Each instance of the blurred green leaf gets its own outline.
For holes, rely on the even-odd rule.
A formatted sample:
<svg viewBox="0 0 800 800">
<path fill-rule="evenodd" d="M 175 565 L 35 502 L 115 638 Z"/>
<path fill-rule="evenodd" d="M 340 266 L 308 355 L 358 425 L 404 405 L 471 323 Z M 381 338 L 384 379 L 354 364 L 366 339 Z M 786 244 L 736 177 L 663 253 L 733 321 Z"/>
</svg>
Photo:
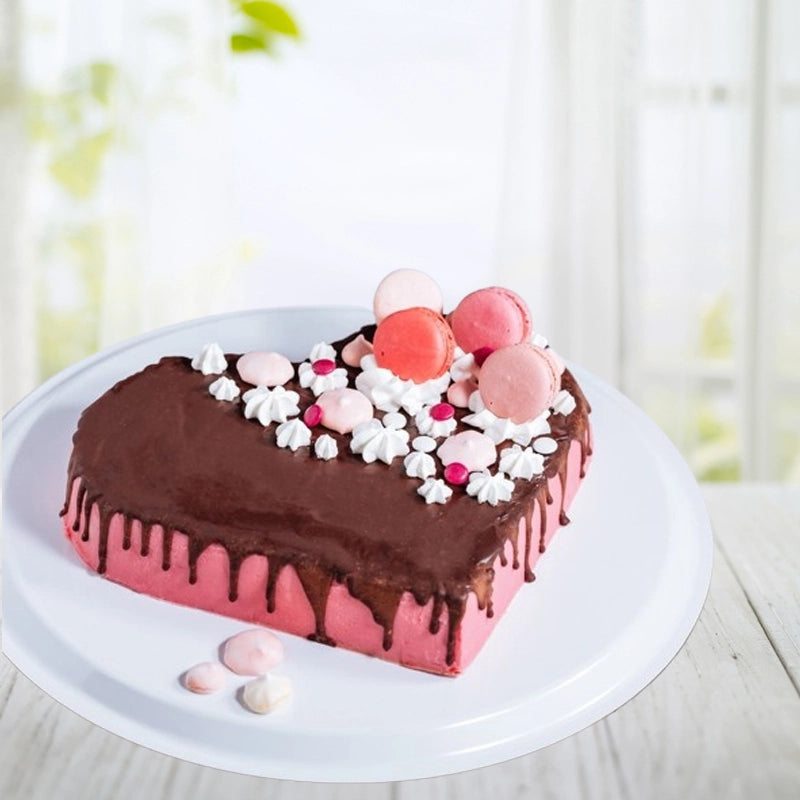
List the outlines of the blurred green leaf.
<svg viewBox="0 0 800 800">
<path fill-rule="evenodd" d="M 240 4 L 240 8 L 245 14 L 263 25 L 270 30 L 291 37 L 298 38 L 300 34 L 298 27 L 291 15 L 281 6 L 265 0 L 252 0 Z"/>
<path fill-rule="evenodd" d="M 57 155 L 50 165 L 50 171 L 55 180 L 68 192 L 77 197 L 87 197 L 92 193 L 99 179 L 104 156 L 113 139 L 113 135 L 110 129 L 79 140 L 71 147 Z"/>
<path fill-rule="evenodd" d="M 92 96 L 104 105 L 108 105 L 110 101 L 111 91 L 117 76 L 117 71 L 114 65 L 104 62 L 94 62 L 89 65 L 90 87 Z"/>
<path fill-rule="evenodd" d="M 724 292 L 708 307 L 704 311 L 701 319 L 700 340 L 700 351 L 703 356 L 711 358 L 731 358 L 734 352 L 733 333 L 733 304 L 731 292 Z"/>
<path fill-rule="evenodd" d="M 231 49 L 235 52 L 246 52 L 258 50 L 267 50 L 266 39 L 248 34 L 232 34 L 231 39 Z"/>
</svg>

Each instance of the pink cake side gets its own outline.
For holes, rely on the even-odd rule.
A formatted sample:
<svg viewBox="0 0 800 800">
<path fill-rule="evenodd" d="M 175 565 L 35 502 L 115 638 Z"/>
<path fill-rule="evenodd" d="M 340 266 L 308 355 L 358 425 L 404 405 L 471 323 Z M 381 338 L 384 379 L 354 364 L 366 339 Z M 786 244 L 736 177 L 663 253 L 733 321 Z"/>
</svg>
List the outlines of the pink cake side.
<svg viewBox="0 0 800 800">
<path fill-rule="evenodd" d="M 458 675 L 473 660 L 525 579 L 526 516 L 531 520 L 531 544 L 528 565 L 532 570 L 540 555 L 539 542 L 548 545 L 560 524 L 560 513 L 568 508 L 579 486 L 582 472 L 582 451 L 580 443 L 574 440 L 569 451 L 562 504 L 562 485 L 558 474 L 549 480 L 548 487 L 552 502 L 544 505 L 546 525 L 543 535 L 540 529 L 541 515 L 537 500 L 530 514 L 521 516 L 517 541 L 507 541 L 504 554 L 495 558 L 491 600 L 493 616 L 478 607 L 477 597 L 471 592 L 455 641 L 455 660 L 447 665 L 448 613 L 443 609 L 437 633 L 430 633 L 433 598 L 424 606 L 419 606 L 410 592 L 403 593 L 395 619 L 391 649 L 383 650 L 384 632 L 366 605 L 352 596 L 345 585 L 334 583 L 328 595 L 324 625 L 329 637 L 339 646 L 418 669 L 448 675 Z M 238 597 L 229 599 L 229 567 L 227 551 L 219 544 L 210 545 L 198 558 L 195 583 L 189 583 L 188 538 L 178 530 L 173 534 L 170 558 L 164 559 L 162 527 L 154 526 L 143 554 L 141 522 L 132 521 L 129 543 L 124 542 L 123 515 L 115 514 L 110 522 L 105 578 L 151 596 L 306 637 L 315 631 L 315 614 L 293 566 L 285 565 L 276 583 L 274 611 L 266 611 L 267 557 L 253 554 L 243 561 L 238 578 Z M 65 533 L 84 562 L 96 573 L 99 563 L 100 520 L 97 507 L 93 508 L 89 519 L 87 539 L 80 524 L 73 530 L 78 514 L 79 479 L 74 480 L 64 523 Z"/>
</svg>

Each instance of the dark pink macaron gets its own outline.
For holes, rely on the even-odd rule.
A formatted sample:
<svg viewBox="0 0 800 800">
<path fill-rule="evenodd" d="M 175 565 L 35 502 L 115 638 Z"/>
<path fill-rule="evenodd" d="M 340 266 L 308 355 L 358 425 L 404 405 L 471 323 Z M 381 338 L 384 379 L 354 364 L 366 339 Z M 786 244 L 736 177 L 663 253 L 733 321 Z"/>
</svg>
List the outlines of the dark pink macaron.
<svg viewBox="0 0 800 800">
<path fill-rule="evenodd" d="M 512 291 L 501 287 L 490 287 L 476 291 L 463 298 L 451 315 L 449 319 L 457 345 L 467 352 L 473 352 L 482 348 L 490 348 L 494 350 L 523 342 L 530 337 L 532 329 L 530 312 L 524 300 Z"/>
</svg>

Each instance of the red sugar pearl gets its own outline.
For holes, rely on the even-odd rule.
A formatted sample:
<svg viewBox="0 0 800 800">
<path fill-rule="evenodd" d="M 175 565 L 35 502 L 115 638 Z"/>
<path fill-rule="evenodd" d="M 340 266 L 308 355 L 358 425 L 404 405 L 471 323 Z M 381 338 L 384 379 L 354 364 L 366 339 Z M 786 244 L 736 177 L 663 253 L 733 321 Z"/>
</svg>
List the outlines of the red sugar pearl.
<svg viewBox="0 0 800 800">
<path fill-rule="evenodd" d="M 335 368 L 335 362 L 330 359 L 318 359 L 312 363 L 312 369 L 315 374 L 323 376 L 332 373 Z"/>
<path fill-rule="evenodd" d="M 473 356 L 476 363 L 478 367 L 482 366 L 485 360 L 494 352 L 494 348 L 486 346 L 485 347 L 481 347 L 473 351 Z"/>
<path fill-rule="evenodd" d="M 453 406 L 449 403 L 443 402 L 435 405 L 430 408 L 430 416 L 437 421 L 444 421 L 450 419 L 454 416 L 455 410 Z"/>
<path fill-rule="evenodd" d="M 304 423 L 309 427 L 314 427 L 320 423 L 322 416 L 322 409 L 320 405 L 316 404 L 311 404 L 305 411 L 303 417 Z"/>
<path fill-rule="evenodd" d="M 445 467 L 444 472 L 444 477 L 447 482 L 453 485 L 462 485 L 467 483 L 469 476 L 469 471 L 464 464 L 457 462 L 452 462 Z"/>
</svg>

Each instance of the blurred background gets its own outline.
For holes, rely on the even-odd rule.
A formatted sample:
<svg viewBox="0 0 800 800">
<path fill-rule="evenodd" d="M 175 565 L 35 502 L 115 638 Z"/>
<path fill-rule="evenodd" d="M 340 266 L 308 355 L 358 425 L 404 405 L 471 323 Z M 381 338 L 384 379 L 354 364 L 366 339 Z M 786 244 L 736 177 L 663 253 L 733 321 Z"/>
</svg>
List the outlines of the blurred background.
<svg viewBox="0 0 800 800">
<path fill-rule="evenodd" d="M 253 307 L 330 304 L 368 305 L 382 275 L 398 266 L 422 268 L 439 280 L 449 309 L 467 292 L 492 283 L 512 287 L 529 301 L 536 326 L 558 350 L 616 385 L 658 421 L 702 480 L 800 480 L 800 2 L 781 0 L 290 0 L 284 3 L 234 0 L 4 0 L 0 5 L 0 375 L 3 411 L 48 376 L 107 345 L 148 329 L 206 314 Z"/>
</svg>

